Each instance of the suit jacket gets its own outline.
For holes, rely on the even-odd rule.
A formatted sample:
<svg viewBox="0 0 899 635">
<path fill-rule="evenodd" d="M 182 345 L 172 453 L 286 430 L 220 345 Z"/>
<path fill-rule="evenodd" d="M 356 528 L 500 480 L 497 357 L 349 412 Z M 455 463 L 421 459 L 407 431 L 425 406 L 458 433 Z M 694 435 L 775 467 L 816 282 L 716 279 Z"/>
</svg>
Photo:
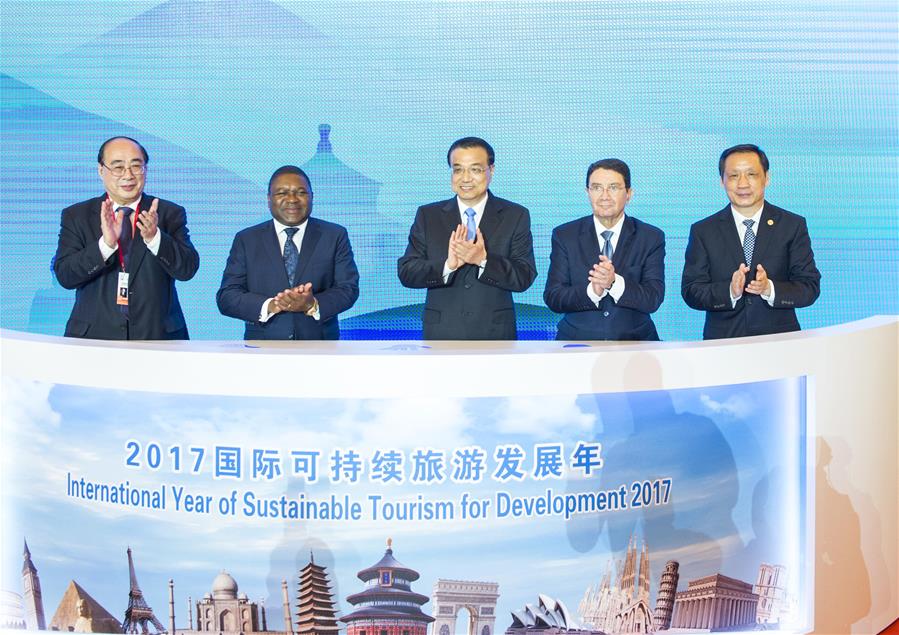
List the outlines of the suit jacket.
<svg viewBox="0 0 899 635">
<path fill-rule="evenodd" d="M 456 198 L 423 206 L 418 209 L 411 229 L 405 254 L 398 260 L 398 277 L 405 287 L 427 289 L 423 318 L 423 339 L 474 340 L 515 340 L 517 333 L 512 292 L 522 292 L 529 288 L 536 276 L 529 212 L 522 206 L 494 196 L 490 192 L 479 227 L 484 238 L 488 261 L 479 278 L 479 266 L 464 265 L 452 273 L 444 283 L 443 274 L 450 235 L 461 222 Z"/>
<path fill-rule="evenodd" d="M 133 339 L 138 340 L 188 339 L 188 332 L 175 287 L 175 280 L 189 281 L 199 268 L 199 256 L 190 240 L 184 208 L 159 198 L 158 211 L 158 230 L 161 234 L 158 254 L 153 256 L 137 231 L 132 242 L 127 270 L 129 274 L 129 305 L 127 319 L 116 303 L 120 266 L 118 250 L 104 261 L 98 245 L 101 236 L 100 209 L 105 195 L 76 204 L 63 210 L 57 250 L 54 259 L 54 271 L 59 282 L 64 288 L 76 290 L 75 304 L 65 329 L 65 336 L 113 340 Z M 140 211 L 148 210 L 154 197 L 144 192 L 139 205 Z"/>
<path fill-rule="evenodd" d="M 271 219 L 241 231 L 235 236 L 216 298 L 221 314 L 246 321 L 244 338 L 250 340 L 339 340 L 338 314 L 352 307 L 359 295 L 359 276 L 346 229 L 339 225 L 309 217 L 300 249 L 296 284 L 311 282 L 314 297 L 318 300 L 320 316 L 318 321 L 302 313 L 280 312 L 265 322 L 258 321 L 264 301 L 293 285 L 288 279 L 274 223 Z"/>
<path fill-rule="evenodd" d="M 559 226 L 553 230 L 549 270 L 543 300 L 552 311 L 565 314 L 558 324 L 557 340 L 659 340 L 658 334 L 650 315 L 658 309 L 664 297 L 664 271 L 665 237 L 660 229 L 629 216 L 625 217 L 612 261 L 616 272 L 624 278 L 625 290 L 617 303 L 607 293 L 596 306 L 587 294 L 588 274 L 594 264 L 598 262 L 601 251 L 592 215 Z"/>
<path fill-rule="evenodd" d="M 811 305 L 819 295 L 820 274 L 815 264 L 805 218 L 770 204 L 766 200 L 757 233 L 748 280 L 754 278 L 758 263 L 762 265 L 775 286 L 775 299 L 773 308 L 760 296 L 744 293 L 733 308 L 730 296 L 730 282 L 733 273 L 745 259 L 742 247 L 729 205 L 717 213 L 696 223 L 691 227 L 682 279 L 682 297 L 691 308 L 707 311 L 703 335 L 704 339 L 737 337 L 795 331 L 801 329 L 794 309 Z"/>
</svg>

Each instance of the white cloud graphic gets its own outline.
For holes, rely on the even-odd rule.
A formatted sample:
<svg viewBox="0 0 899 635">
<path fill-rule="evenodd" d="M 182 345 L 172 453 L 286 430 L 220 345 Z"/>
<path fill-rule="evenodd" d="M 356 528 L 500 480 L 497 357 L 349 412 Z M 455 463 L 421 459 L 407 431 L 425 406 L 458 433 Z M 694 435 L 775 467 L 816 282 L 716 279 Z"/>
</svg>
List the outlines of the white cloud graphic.
<svg viewBox="0 0 899 635">
<path fill-rule="evenodd" d="M 756 406 L 748 395 L 735 394 L 730 396 L 722 402 L 716 401 L 708 395 L 704 394 L 700 396 L 700 400 L 704 407 L 709 411 L 716 414 L 725 414 L 737 418 L 745 418 L 751 415 L 755 411 Z"/>
<path fill-rule="evenodd" d="M 569 441 L 578 439 L 593 431 L 596 423 L 596 415 L 581 411 L 576 404 L 576 396 L 564 395 L 560 396 L 520 397 L 507 399 L 496 427 L 501 433 L 526 435 L 539 440 Z"/>
<path fill-rule="evenodd" d="M 470 443 L 466 431 L 472 422 L 465 410 L 466 399 L 410 399 L 370 400 L 363 403 L 359 411 L 336 422 L 340 436 L 364 448 L 387 448 L 408 449 L 421 445 L 422 439 L 426 439 L 430 447 L 449 449 Z"/>
<path fill-rule="evenodd" d="M 35 441 L 46 441 L 50 439 L 49 433 L 54 434 L 60 423 L 60 415 L 52 409 L 48 399 L 52 384 L 11 377 L 4 377 L 2 383 L 2 425 L 7 431 L 11 431 Z"/>
</svg>

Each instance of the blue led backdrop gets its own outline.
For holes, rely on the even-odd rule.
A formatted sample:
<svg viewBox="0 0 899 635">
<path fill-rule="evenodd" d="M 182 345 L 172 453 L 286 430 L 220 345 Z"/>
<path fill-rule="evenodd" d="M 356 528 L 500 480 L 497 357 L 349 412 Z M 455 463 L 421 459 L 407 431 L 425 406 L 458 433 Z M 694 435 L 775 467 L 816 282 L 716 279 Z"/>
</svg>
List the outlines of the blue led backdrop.
<svg viewBox="0 0 899 635">
<path fill-rule="evenodd" d="M 666 300 L 654 318 L 663 339 L 699 339 L 703 317 L 680 300 L 680 277 L 689 226 L 726 203 L 716 169 L 721 149 L 742 142 L 759 143 L 771 157 L 770 202 L 806 216 L 822 280 L 821 298 L 798 316 L 805 329 L 899 311 L 897 10 L 895 2 L 506 2 L 310 2 L 169 0 L 132 2 L 16 1 L 2 3 L 2 168 L 0 172 L 2 327 L 60 335 L 75 294 L 58 287 L 50 271 L 62 208 L 102 192 L 95 161 L 98 145 L 109 136 L 123 134 L 141 139 L 151 154 L 147 192 L 185 205 L 201 264 L 198 275 L 178 288 L 191 333 L 197 339 L 239 339 L 243 325 L 218 313 L 214 298 L 234 232 L 268 217 L 264 188 L 273 169 L 288 162 L 308 170 L 315 192 L 315 215 L 347 226 L 361 273 L 361 298 L 342 321 L 345 338 L 417 337 L 423 291 L 402 288 L 395 275 L 416 206 L 452 195 L 445 153 L 452 140 L 470 134 L 486 137 L 498 151 L 492 191 L 530 208 L 539 276 L 530 290 L 518 295 L 520 332 L 524 338 L 552 338 L 557 318 L 542 303 L 552 227 L 590 213 L 582 179 L 589 162 L 614 155 L 631 164 L 635 195 L 627 212 L 662 228 L 667 235 Z"/>
</svg>

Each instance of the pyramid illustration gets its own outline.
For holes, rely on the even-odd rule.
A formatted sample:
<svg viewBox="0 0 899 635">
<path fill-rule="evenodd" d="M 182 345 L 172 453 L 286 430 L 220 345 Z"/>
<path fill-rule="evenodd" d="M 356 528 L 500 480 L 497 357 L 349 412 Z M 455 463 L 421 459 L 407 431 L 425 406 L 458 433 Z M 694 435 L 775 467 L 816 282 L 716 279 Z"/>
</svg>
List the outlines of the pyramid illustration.
<svg viewBox="0 0 899 635">
<path fill-rule="evenodd" d="M 122 624 L 84 590 L 84 589 L 73 580 L 69 584 L 63 596 L 49 625 L 49 630 L 84 632 L 115 633 L 122 633 Z M 83 609 L 79 610 L 79 602 L 83 602 Z"/>
</svg>

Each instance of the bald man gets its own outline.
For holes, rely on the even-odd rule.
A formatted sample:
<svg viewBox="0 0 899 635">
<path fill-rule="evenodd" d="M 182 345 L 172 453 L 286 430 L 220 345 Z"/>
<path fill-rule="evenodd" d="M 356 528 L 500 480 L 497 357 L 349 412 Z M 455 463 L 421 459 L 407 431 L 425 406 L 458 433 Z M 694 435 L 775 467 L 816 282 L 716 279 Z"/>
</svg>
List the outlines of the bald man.
<svg viewBox="0 0 899 635">
<path fill-rule="evenodd" d="M 63 209 L 58 245 L 54 261 L 54 272 L 62 287 L 76 290 L 75 304 L 65 329 L 65 336 L 109 340 L 151 340 L 188 339 L 188 332 L 175 287 L 175 280 L 191 280 L 199 266 L 199 257 L 190 240 L 184 207 L 144 194 L 148 165 L 148 153 L 140 143 L 128 137 L 114 137 L 102 143 L 97 156 L 98 174 L 106 191 L 99 196 Z"/>
</svg>

